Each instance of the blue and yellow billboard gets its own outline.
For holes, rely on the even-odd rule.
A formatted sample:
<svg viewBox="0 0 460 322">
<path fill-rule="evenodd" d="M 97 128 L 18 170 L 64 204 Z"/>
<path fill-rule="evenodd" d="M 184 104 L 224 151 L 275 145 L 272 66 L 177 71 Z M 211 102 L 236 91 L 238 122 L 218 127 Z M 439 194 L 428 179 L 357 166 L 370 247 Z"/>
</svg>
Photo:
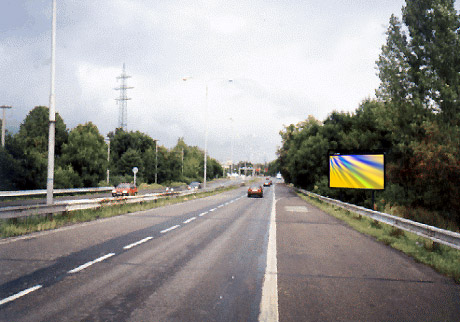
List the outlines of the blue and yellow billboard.
<svg viewBox="0 0 460 322">
<path fill-rule="evenodd" d="M 373 190 L 383 190 L 385 186 L 385 157 L 383 153 L 344 154 L 340 153 L 336 153 L 332 154 L 329 154 L 329 187 L 334 188 L 372 189 Z"/>
</svg>

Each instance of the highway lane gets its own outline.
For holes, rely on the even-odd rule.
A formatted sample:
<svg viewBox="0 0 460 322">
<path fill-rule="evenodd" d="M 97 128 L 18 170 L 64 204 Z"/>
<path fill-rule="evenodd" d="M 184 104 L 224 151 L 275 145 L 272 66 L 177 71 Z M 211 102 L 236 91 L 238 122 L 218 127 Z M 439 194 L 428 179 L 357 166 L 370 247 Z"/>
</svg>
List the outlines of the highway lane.
<svg viewBox="0 0 460 322">
<path fill-rule="evenodd" d="M 269 221 L 272 203 L 271 188 L 266 189 L 266 199 L 247 199 L 245 188 L 185 203 L 98 221 L 18 239 L 1 242 L 0 300 L 5 301 L 0 307 L 0 321 L 202 321 L 206 320 L 229 321 L 254 321 L 258 318 L 262 284 L 265 268 Z"/>
<path fill-rule="evenodd" d="M 258 321 L 267 279 L 278 281 L 270 291 L 275 293 L 277 300 L 269 305 L 269 309 L 276 307 L 280 321 L 456 321 L 460 315 L 460 286 L 409 257 L 351 229 L 346 225 L 302 200 L 287 187 L 281 184 L 266 189 L 263 199 L 248 199 L 244 188 L 171 206 L 130 214 L 0 242 L 0 321 Z M 268 245 L 272 227 L 276 227 L 276 252 Z M 276 194 L 276 226 L 271 222 L 274 191 Z M 277 260 L 269 272 L 265 271 L 267 261 L 274 254 Z"/>
</svg>

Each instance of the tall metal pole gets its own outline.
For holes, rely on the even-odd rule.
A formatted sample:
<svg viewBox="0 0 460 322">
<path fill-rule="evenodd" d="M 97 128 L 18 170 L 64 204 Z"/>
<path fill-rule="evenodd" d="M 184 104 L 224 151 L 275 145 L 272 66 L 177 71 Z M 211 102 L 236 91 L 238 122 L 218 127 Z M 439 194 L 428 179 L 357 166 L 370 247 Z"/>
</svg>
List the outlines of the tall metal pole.
<svg viewBox="0 0 460 322">
<path fill-rule="evenodd" d="M 158 164 L 158 160 L 157 155 L 158 157 L 158 140 L 154 140 L 155 142 L 156 147 L 155 148 L 155 184 L 159 183 L 157 181 Z"/>
<path fill-rule="evenodd" d="M 230 120 L 232 123 L 232 133 L 231 150 L 231 167 L 230 172 L 232 176 L 233 174 L 233 162 L 234 146 L 234 122 L 233 118 L 230 118 Z"/>
<path fill-rule="evenodd" d="M 182 148 L 182 152 L 181 156 L 182 160 L 182 175 L 183 177 L 184 169 L 184 148 Z"/>
<path fill-rule="evenodd" d="M 48 161 L 47 184 L 47 205 L 53 204 L 53 197 L 54 175 L 54 164 L 55 142 L 55 75 L 55 46 L 56 41 L 55 37 L 56 31 L 56 0 L 52 0 L 52 16 L 51 59 L 51 81 L 49 115 L 49 133 L 48 156 Z"/>
<path fill-rule="evenodd" d="M 208 131 L 208 84 L 206 84 L 206 93 L 205 112 L 205 139 L 204 158 L 204 172 L 203 187 L 206 188 L 207 167 L 207 151 Z"/>
<path fill-rule="evenodd" d="M 2 147 L 5 147 L 5 143 L 6 127 L 6 119 L 5 110 L 11 108 L 11 106 L 10 106 L 2 105 L 4 106 L 0 106 L 0 107 L 3 111 L 2 126 L 2 130 L 1 143 Z"/>
<path fill-rule="evenodd" d="M 108 161 L 107 168 L 107 185 L 109 185 L 110 172 L 109 168 L 110 156 L 110 139 L 108 136 L 106 141 L 108 145 L 107 158 L 107 163 Z"/>
</svg>

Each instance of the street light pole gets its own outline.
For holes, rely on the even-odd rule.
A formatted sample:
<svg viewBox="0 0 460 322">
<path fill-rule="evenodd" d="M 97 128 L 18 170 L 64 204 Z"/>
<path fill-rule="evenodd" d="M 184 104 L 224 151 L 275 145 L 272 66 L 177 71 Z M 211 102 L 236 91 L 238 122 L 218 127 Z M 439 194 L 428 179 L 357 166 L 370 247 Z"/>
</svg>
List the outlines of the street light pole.
<svg viewBox="0 0 460 322">
<path fill-rule="evenodd" d="M 52 25 L 51 48 L 51 84 L 50 95 L 49 118 L 49 133 L 48 156 L 47 186 L 47 205 L 53 204 L 53 197 L 54 175 L 54 164 L 55 142 L 55 75 L 55 64 L 56 30 L 56 0 L 52 0 Z"/>
<path fill-rule="evenodd" d="M 0 106 L 0 107 L 3 111 L 2 126 L 2 130 L 1 143 L 2 147 L 5 147 L 5 143 L 6 125 L 6 119 L 5 110 L 11 108 L 11 106 L 10 106 L 2 105 L 4 106 Z"/>
<path fill-rule="evenodd" d="M 211 80 L 206 81 L 206 85 L 205 106 L 205 137 L 204 158 L 204 167 L 203 184 L 203 188 L 206 188 L 207 178 L 207 152 L 208 132 L 208 83 L 213 80 L 224 80 L 222 79 L 209 79 Z M 185 77 L 181 80 L 186 81 L 192 78 L 193 77 Z M 234 80 L 230 79 L 225 79 L 229 82 L 231 82 Z"/>
<path fill-rule="evenodd" d="M 107 163 L 108 161 L 107 168 L 107 185 L 109 184 L 110 172 L 109 168 L 110 156 L 110 137 L 107 137 L 106 141 L 108 145 L 107 156 Z"/>
<path fill-rule="evenodd" d="M 208 131 L 208 84 L 206 84 L 206 92 L 205 111 L 205 138 L 204 157 L 204 171 L 203 188 L 206 188 L 207 176 L 207 151 Z"/>
<path fill-rule="evenodd" d="M 231 170 L 230 168 L 231 177 L 232 179 L 233 171 L 233 162 L 234 146 L 234 122 L 233 118 L 230 118 L 230 120 L 232 123 L 232 133 L 231 150 Z"/>
<path fill-rule="evenodd" d="M 158 164 L 158 157 L 157 159 L 158 153 L 158 141 L 160 140 L 154 140 L 155 142 L 155 184 L 159 183 L 157 181 Z"/>
</svg>

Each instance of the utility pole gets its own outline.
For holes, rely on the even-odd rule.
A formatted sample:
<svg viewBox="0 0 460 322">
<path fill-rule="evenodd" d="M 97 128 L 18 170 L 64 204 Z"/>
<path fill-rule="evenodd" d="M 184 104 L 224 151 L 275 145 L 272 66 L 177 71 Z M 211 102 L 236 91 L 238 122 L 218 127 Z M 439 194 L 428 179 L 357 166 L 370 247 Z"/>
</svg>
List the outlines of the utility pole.
<svg viewBox="0 0 460 322">
<path fill-rule="evenodd" d="M 119 109 L 119 115 L 118 128 L 125 130 L 123 131 L 127 131 L 127 101 L 132 99 L 127 97 L 127 89 L 131 89 L 134 87 L 128 87 L 127 84 L 127 79 L 131 77 L 126 74 L 125 68 L 125 64 L 123 64 L 123 70 L 121 75 L 116 78 L 122 81 L 119 87 L 114 89 L 120 91 L 120 95 L 119 98 L 114 99 L 118 101 Z"/>
<path fill-rule="evenodd" d="M 2 130 L 1 143 L 2 147 L 5 147 L 5 143 L 6 125 L 6 119 L 5 110 L 11 108 L 11 106 L 10 106 L 2 105 L 4 106 L 0 106 L 0 107 L 3 111 L 2 126 Z"/>
<path fill-rule="evenodd" d="M 54 172 L 54 164 L 55 142 L 55 75 L 55 64 L 56 30 L 56 0 L 52 0 L 52 24 L 51 47 L 51 81 L 49 115 L 49 132 L 48 155 L 48 160 L 47 183 L 47 205 L 53 205 Z"/>
</svg>

